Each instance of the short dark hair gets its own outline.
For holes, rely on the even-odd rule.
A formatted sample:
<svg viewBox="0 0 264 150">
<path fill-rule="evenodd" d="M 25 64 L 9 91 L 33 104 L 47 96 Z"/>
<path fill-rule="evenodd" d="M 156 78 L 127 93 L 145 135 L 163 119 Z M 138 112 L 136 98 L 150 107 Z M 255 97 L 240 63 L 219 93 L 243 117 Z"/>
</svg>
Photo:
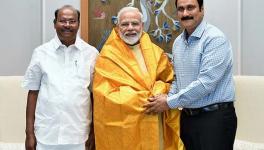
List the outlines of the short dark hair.
<svg viewBox="0 0 264 150">
<path fill-rule="evenodd" d="M 74 10 L 74 12 L 75 10 L 77 14 L 77 18 L 78 20 L 76 21 L 80 22 L 80 11 L 79 10 L 74 8 L 73 6 L 69 5 L 64 5 L 63 7 L 56 9 L 55 14 L 54 12 L 55 17 L 53 21 L 54 25 L 56 23 L 58 16 L 59 11 L 65 8 L 70 8 Z"/>
<path fill-rule="evenodd" d="M 197 0 L 197 1 L 199 5 L 200 11 L 203 5 L 203 0 Z M 175 0 L 175 5 L 177 9 L 177 1 L 179 0 Z"/>
</svg>

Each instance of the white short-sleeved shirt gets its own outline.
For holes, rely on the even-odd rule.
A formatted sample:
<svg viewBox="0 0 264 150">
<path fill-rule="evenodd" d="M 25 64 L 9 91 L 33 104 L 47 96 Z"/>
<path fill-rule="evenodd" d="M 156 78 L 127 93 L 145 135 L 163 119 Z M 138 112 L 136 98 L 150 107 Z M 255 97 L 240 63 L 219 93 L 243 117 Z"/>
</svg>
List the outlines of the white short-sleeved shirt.
<svg viewBox="0 0 264 150">
<path fill-rule="evenodd" d="M 38 141 L 44 144 L 54 145 L 61 144 L 78 144 L 83 143 L 87 140 L 90 129 L 91 116 L 92 116 L 91 108 L 90 93 L 88 88 L 91 84 L 95 61 L 98 54 L 98 51 L 78 37 L 77 37 L 74 45 L 67 47 L 61 43 L 56 35 L 55 38 L 35 49 L 29 66 L 25 74 L 24 79 L 21 86 L 28 90 L 39 90 L 35 114 L 35 134 Z"/>
</svg>

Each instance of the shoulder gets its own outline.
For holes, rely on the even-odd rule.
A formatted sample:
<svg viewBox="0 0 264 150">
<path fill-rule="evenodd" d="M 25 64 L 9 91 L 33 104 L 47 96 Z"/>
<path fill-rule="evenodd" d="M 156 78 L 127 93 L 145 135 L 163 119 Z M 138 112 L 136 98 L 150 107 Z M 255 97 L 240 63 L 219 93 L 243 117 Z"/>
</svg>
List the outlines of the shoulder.
<svg viewBox="0 0 264 150">
<path fill-rule="evenodd" d="M 204 31 L 204 35 L 202 37 L 200 41 L 201 41 L 202 46 L 205 52 L 206 51 L 216 50 L 220 53 L 225 52 L 231 52 L 232 50 L 231 42 L 228 39 L 222 31 L 216 27 L 210 24 L 208 24 L 206 30 Z"/>
<path fill-rule="evenodd" d="M 172 45 L 173 49 L 176 45 L 181 45 L 184 40 L 183 38 L 182 38 L 184 33 L 182 31 L 182 33 L 178 35 L 175 39 L 173 43 L 173 47 Z"/>
<path fill-rule="evenodd" d="M 225 43 L 229 43 L 229 41 L 225 35 L 220 29 L 213 25 L 209 24 L 208 23 L 202 37 L 202 42 L 203 40 L 205 45 L 212 43 L 216 43 L 217 45 L 217 43 L 221 44 Z"/>
<path fill-rule="evenodd" d="M 99 53 L 97 49 L 94 46 L 90 45 L 86 42 L 81 39 L 79 39 L 78 43 L 78 47 L 80 50 L 82 54 L 83 59 L 88 61 L 86 62 L 89 63 L 87 62 L 91 63 L 94 63 L 97 58 Z"/>
<path fill-rule="evenodd" d="M 33 52 L 33 55 L 41 55 L 39 56 L 43 55 L 49 51 L 53 49 L 54 50 L 55 49 L 53 43 L 54 42 L 53 39 L 35 48 Z"/>
<path fill-rule="evenodd" d="M 154 49 L 153 53 L 154 52 L 159 53 L 163 53 L 164 50 L 157 45 L 153 42 L 152 41 L 150 38 L 149 34 L 148 34 L 144 32 L 143 33 L 143 34 L 140 40 L 141 46 L 141 48 L 145 49 L 149 49 L 150 50 Z"/>
<path fill-rule="evenodd" d="M 119 56 L 124 55 L 125 51 L 126 53 L 126 48 L 127 48 L 124 42 L 123 43 L 120 39 L 110 40 L 112 39 L 106 41 L 108 42 L 105 43 L 100 51 L 100 56 L 107 57 Z"/>
<path fill-rule="evenodd" d="M 208 38 L 226 38 L 225 34 L 218 28 L 216 26 L 209 24 L 208 23 L 204 32 L 204 36 Z"/>
<path fill-rule="evenodd" d="M 93 46 L 84 41 L 85 40 L 80 39 L 80 44 L 82 48 L 82 50 L 89 51 L 90 53 L 94 53 L 98 54 L 99 53 L 97 49 Z"/>
<path fill-rule="evenodd" d="M 158 53 L 160 54 L 165 52 L 164 51 L 161 47 L 160 47 L 154 43 L 152 41 L 152 46 L 155 51 L 153 51 Z"/>
<path fill-rule="evenodd" d="M 181 33 L 175 38 L 174 43 L 179 42 L 177 43 L 182 42 L 184 41 L 183 35 L 184 37 L 184 31 Z"/>
</svg>

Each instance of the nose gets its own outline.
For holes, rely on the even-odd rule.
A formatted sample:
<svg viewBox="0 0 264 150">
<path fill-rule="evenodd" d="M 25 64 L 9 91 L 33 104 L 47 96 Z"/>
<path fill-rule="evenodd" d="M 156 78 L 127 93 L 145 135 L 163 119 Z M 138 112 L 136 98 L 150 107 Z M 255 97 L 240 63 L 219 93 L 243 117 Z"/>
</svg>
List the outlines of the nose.
<svg viewBox="0 0 264 150">
<path fill-rule="evenodd" d="M 133 29 L 133 25 L 130 23 L 129 22 L 128 29 L 128 30 L 132 30 Z"/>
<path fill-rule="evenodd" d="M 183 14 L 183 16 L 188 16 L 189 14 L 188 10 L 186 9 L 184 9 Z"/>
<path fill-rule="evenodd" d="M 64 24 L 64 26 L 68 27 L 69 25 L 70 27 L 70 22 L 68 21 L 67 20 Z"/>
</svg>

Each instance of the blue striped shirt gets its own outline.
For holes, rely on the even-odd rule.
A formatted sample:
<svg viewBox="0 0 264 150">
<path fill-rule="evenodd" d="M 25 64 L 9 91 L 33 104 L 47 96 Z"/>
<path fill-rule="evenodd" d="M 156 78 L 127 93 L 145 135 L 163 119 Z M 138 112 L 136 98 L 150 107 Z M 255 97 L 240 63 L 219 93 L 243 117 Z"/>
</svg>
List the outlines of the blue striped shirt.
<svg viewBox="0 0 264 150">
<path fill-rule="evenodd" d="M 176 75 L 175 81 L 172 84 L 170 91 L 168 95 L 167 102 L 170 108 L 198 108 L 216 103 L 234 101 L 235 94 L 234 89 L 234 84 L 232 72 L 233 65 L 232 52 L 232 48 L 230 43 L 222 32 L 214 26 L 202 21 L 191 35 L 186 40 L 186 31 L 179 35 L 174 42 L 172 51 L 173 57 L 174 70 Z"/>
</svg>

